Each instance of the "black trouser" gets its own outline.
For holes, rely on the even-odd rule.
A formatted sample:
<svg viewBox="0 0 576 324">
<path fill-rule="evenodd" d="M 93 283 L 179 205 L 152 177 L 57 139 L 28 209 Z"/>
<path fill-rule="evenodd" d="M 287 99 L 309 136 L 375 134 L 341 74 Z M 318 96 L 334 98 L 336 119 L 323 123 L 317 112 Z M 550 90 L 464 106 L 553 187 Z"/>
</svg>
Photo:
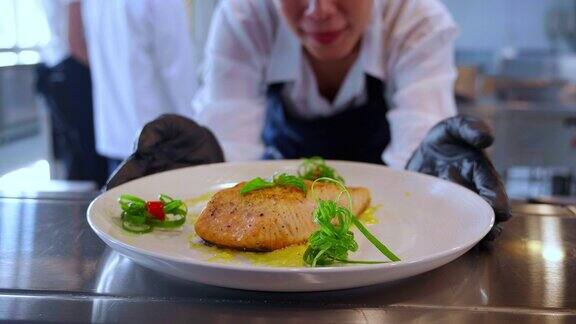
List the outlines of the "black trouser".
<svg viewBox="0 0 576 324">
<path fill-rule="evenodd" d="M 107 176 L 107 160 L 96 153 L 93 117 L 93 109 L 90 72 L 88 67 L 72 58 L 68 58 L 59 64 L 51 68 L 41 64 L 38 68 L 37 90 L 43 95 L 46 100 L 50 113 L 52 125 L 52 138 L 55 158 L 64 162 L 67 173 L 67 180 L 86 180 L 95 181 L 100 186 L 105 183 Z"/>
</svg>

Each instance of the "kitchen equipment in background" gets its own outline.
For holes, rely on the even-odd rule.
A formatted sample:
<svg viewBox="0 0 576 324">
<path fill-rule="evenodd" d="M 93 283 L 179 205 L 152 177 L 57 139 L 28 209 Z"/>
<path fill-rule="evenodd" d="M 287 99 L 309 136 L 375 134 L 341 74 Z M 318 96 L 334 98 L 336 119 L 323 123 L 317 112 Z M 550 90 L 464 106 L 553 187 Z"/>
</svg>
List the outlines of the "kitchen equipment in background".
<svg viewBox="0 0 576 324">
<path fill-rule="evenodd" d="M 458 100 L 465 101 L 473 101 L 477 99 L 478 91 L 477 92 L 479 80 L 478 73 L 479 75 L 478 67 L 474 65 L 468 65 L 466 66 L 458 66 L 458 75 L 457 79 L 455 83 L 455 94 Z"/>
<path fill-rule="evenodd" d="M 484 60 L 473 62 L 479 72 L 474 80 L 455 86 L 461 93 L 468 94 L 459 104 L 460 113 L 470 114 L 486 120 L 494 129 L 496 141 L 489 152 L 498 170 L 505 177 L 509 193 L 512 198 L 529 199 L 568 197 L 575 195 L 576 165 L 576 54 L 562 53 L 551 53 L 547 51 L 504 49 L 490 58 L 484 54 Z M 457 57 L 465 68 L 462 77 L 458 80 L 467 80 L 470 76 L 467 70 L 473 53 L 460 53 Z M 475 86 L 464 87 L 466 84 Z M 470 95 L 472 89 L 476 90 Z"/>
<path fill-rule="evenodd" d="M 516 79 L 506 78 L 499 78 L 494 80 L 494 88 L 496 92 L 496 96 L 501 100 L 510 101 L 533 101 L 540 102 L 563 101 L 563 93 L 566 93 L 568 82 L 557 80 L 552 81 L 544 80 Z"/>
<path fill-rule="evenodd" d="M 546 14 L 545 24 L 545 28 L 551 48 L 554 53 L 558 53 L 562 51 L 566 48 L 572 51 L 576 51 L 576 2 L 573 0 L 559 0 L 550 3 L 548 11 Z"/>
<path fill-rule="evenodd" d="M 551 182 L 552 186 L 551 191 L 552 195 L 557 196 L 568 196 L 572 194 L 573 190 L 572 188 L 574 184 L 573 179 L 573 174 L 570 169 L 565 169 L 555 173 L 552 176 Z"/>
<path fill-rule="evenodd" d="M 518 51 L 510 49 L 504 49 L 497 54 L 476 54 L 464 51 L 457 52 L 458 71 L 458 77 L 455 84 L 455 91 L 457 99 L 461 102 L 466 103 L 490 100 L 508 102 L 513 101 L 547 103 L 576 104 L 576 54 L 554 54 L 544 51 Z"/>
<path fill-rule="evenodd" d="M 499 61 L 496 73 L 491 77 L 493 82 L 494 94 L 498 100 L 507 101 L 524 101 L 544 103 L 576 103 L 575 87 L 576 75 L 576 55 L 553 55 L 549 53 L 537 51 L 525 51 L 511 55 L 503 55 Z"/>
<path fill-rule="evenodd" d="M 527 199 L 534 202 L 565 205 L 576 203 L 576 197 L 572 197 L 576 192 L 576 170 L 572 168 L 534 167 L 512 167 L 506 171 L 506 185 L 509 196 L 514 199 Z"/>
<path fill-rule="evenodd" d="M 576 176 L 574 169 L 576 165 L 576 105 L 566 105 L 555 103 L 519 101 L 502 101 L 497 100 L 486 103 L 479 103 L 460 105 L 459 109 L 461 113 L 477 116 L 488 122 L 494 130 L 496 140 L 489 152 L 497 169 L 506 179 L 510 196 L 514 198 L 530 198 L 542 196 L 561 195 L 572 195 L 576 194 L 573 183 Z"/>
<path fill-rule="evenodd" d="M 40 123 L 39 112 L 37 108 L 37 100 L 34 88 L 35 76 L 35 66 L 31 65 L 21 65 L 19 66 L 10 66 L 0 67 L 0 145 L 30 136 L 37 135 L 40 131 Z"/>
</svg>

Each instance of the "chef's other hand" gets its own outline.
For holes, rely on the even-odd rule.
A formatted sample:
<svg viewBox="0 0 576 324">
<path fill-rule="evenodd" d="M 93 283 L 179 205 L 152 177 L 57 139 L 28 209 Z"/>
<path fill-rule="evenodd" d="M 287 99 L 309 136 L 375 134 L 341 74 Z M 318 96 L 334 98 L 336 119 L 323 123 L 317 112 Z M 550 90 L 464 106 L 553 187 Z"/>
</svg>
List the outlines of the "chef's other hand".
<svg viewBox="0 0 576 324">
<path fill-rule="evenodd" d="M 165 114 L 150 122 L 144 126 L 139 136 L 135 152 L 126 159 L 114 172 L 103 189 L 108 190 L 128 181 L 158 172 L 196 165 L 220 162 L 224 161 L 223 152 L 217 140 L 210 130 L 185 117 L 172 114 Z"/>
<path fill-rule="evenodd" d="M 486 200 L 492 207 L 495 213 L 496 223 L 492 230 L 486 236 L 483 240 L 493 240 L 500 234 L 501 230 L 500 222 L 506 221 L 512 216 L 507 195 L 503 184 L 499 176 L 484 150 L 493 143 L 494 138 L 488 125 L 479 119 L 466 116 L 456 116 L 442 121 L 432 128 L 406 165 L 406 169 L 431 175 L 460 184 L 476 192 Z"/>
</svg>

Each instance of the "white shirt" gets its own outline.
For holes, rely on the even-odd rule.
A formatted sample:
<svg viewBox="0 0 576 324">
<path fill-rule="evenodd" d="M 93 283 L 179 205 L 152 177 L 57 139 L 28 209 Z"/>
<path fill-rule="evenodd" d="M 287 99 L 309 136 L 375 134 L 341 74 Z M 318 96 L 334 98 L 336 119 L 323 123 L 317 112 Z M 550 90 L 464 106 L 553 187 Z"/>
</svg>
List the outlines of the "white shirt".
<svg viewBox="0 0 576 324">
<path fill-rule="evenodd" d="M 40 51 L 42 60 L 47 66 L 52 67 L 60 63 L 70 55 L 68 36 L 68 5 L 79 0 L 42 0 L 41 4 L 45 14 L 50 34 L 50 38 L 47 44 L 43 45 Z"/>
<path fill-rule="evenodd" d="M 214 15 L 205 55 L 205 67 L 203 83 L 193 102 L 195 120 L 211 128 L 222 145 L 227 161 L 260 159 L 264 151 L 261 135 L 264 123 L 266 107 L 266 88 L 270 83 L 286 82 L 284 94 L 293 104 L 300 116 L 306 118 L 331 115 L 341 111 L 351 102 L 359 104 L 366 100 L 364 74 L 368 74 L 386 82 L 388 89 L 385 95 L 392 108 L 387 115 L 391 128 L 391 143 L 383 153 L 383 160 L 392 167 L 402 168 L 431 127 L 440 121 L 456 114 L 453 89 L 456 72 L 453 56 L 453 43 L 458 31 L 445 7 L 437 0 L 375 0 L 369 27 L 363 36 L 359 58 L 348 73 L 333 103 L 328 102 L 318 92 L 314 75 L 307 62 L 297 38 L 279 15 L 272 0 L 229 0 L 223 2 Z"/>
<path fill-rule="evenodd" d="M 107 157 L 121 159 L 126 158 L 133 150 L 138 133 L 145 124 L 164 113 L 176 113 L 187 116 L 191 114 L 190 103 L 196 87 L 196 68 L 190 33 L 186 4 L 183 0 L 82 0 L 82 10 L 93 82 L 94 111 L 97 152 Z"/>
</svg>

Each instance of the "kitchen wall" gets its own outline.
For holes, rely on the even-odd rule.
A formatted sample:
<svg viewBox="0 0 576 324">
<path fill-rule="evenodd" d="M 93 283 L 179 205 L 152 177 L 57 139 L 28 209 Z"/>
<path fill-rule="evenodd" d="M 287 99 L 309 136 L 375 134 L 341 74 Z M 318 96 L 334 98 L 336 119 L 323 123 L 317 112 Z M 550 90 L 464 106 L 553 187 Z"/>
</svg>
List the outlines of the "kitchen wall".
<svg viewBox="0 0 576 324">
<path fill-rule="evenodd" d="M 547 0 L 442 0 L 450 10 L 461 29 L 461 36 L 457 42 L 457 50 L 496 51 L 508 48 L 539 50 L 548 50 L 550 46 L 546 32 L 546 17 L 548 9 L 553 6 L 568 6 L 570 1 L 557 0 L 553 1 Z"/>
</svg>

